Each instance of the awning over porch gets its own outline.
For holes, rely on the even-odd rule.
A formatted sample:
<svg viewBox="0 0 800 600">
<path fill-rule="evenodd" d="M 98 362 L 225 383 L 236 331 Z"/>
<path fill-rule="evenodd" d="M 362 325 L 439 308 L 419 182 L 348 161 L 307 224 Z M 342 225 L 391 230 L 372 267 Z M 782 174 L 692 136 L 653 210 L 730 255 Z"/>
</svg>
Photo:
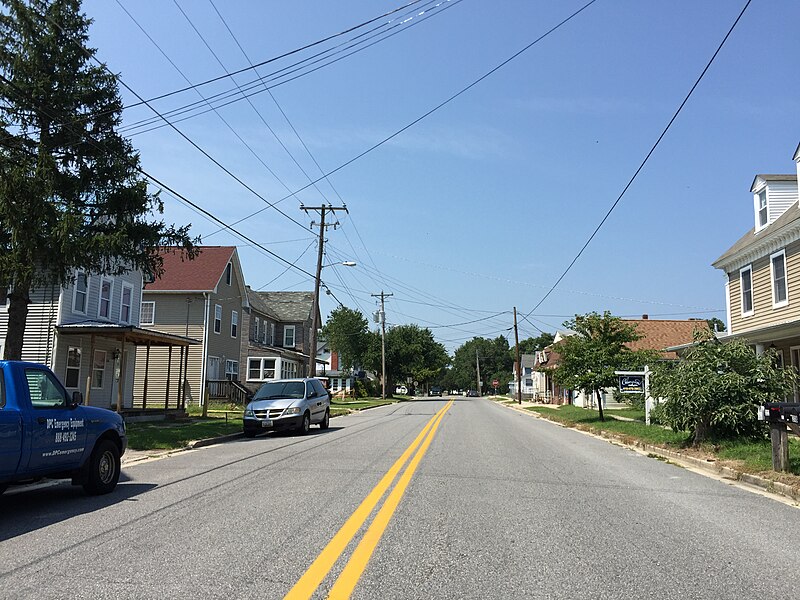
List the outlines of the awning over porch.
<svg viewBox="0 0 800 600">
<path fill-rule="evenodd" d="M 130 343 L 136 346 L 147 346 L 144 379 L 144 391 L 140 409 L 147 409 L 147 399 L 150 364 L 150 351 L 152 347 L 169 348 L 170 358 L 166 374 L 166 389 L 163 410 L 167 411 L 171 409 L 169 397 L 171 384 L 172 347 L 180 347 L 176 393 L 177 399 L 175 409 L 185 410 L 184 391 L 189 350 L 189 346 L 202 344 L 198 340 L 174 334 L 128 325 L 90 321 L 61 325 L 56 327 L 57 334 L 64 336 L 77 335 L 91 337 L 92 353 L 95 345 L 95 338 L 101 338 L 118 340 L 121 346 Z M 123 392 L 125 380 L 125 362 L 122 361 L 117 392 L 116 411 L 121 413 L 123 404 Z M 87 378 L 85 398 L 87 405 L 90 405 L 91 389 Z"/>
<path fill-rule="evenodd" d="M 93 335 L 122 340 L 138 345 L 166 346 L 182 346 L 197 345 L 202 342 L 195 339 L 130 325 L 122 325 L 110 323 L 94 322 L 83 322 L 57 326 L 56 331 L 61 335 Z"/>
<path fill-rule="evenodd" d="M 723 343 L 729 340 L 739 339 L 743 339 L 753 344 L 763 344 L 777 342 L 787 339 L 800 337 L 800 321 L 794 320 L 785 322 L 778 323 L 750 330 L 743 331 L 731 334 L 722 334 L 717 336 L 718 340 Z M 694 346 L 697 342 L 693 342 L 668 348 L 666 350 L 679 352 Z"/>
</svg>

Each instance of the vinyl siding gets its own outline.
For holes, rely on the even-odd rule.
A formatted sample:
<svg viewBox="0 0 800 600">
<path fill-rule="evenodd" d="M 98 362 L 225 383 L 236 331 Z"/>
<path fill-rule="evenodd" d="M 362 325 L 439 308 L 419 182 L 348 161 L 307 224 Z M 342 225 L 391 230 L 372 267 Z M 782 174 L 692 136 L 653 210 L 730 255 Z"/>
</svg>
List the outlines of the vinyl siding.
<svg viewBox="0 0 800 600">
<path fill-rule="evenodd" d="M 128 324 L 138 326 L 141 299 L 142 279 L 140 271 L 137 271 L 114 277 L 104 277 L 97 275 L 90 275 L 88 282 L 87 309 L 85 314 L 73 311 L 75 283 L 65 286 L 61 301 L 61 324 L 79 323 L 86 321 L 102 321 L 119 323 L 123 284 L 132 286 L 131 311 L 131 316 Z M 104 278 L 112 281 L 112 288 L 110 313 L 108 318 L 103 318 L 98 316 L 101 282 Z"/>
<path fill-rule="evenodd" d="M 798 192 L 797 183 L 773 181 L 767 185 L 768 203 L 768 220 L 771 224 L 792 205 L 798 201 Z"/>
<path fill-rule="evenodd" d="M 60 288 L 53 286 L 31 291 L 31 303 L 29 304 L 23 343 L 22 360 L 41 363 L 52 366 L 52 362 L 55 344 L 55 328 L 57 324 Z M 8 315 L 7 308 L 3 307 L 0 311 L 0 340 L 5 340 L 8 328 Z"/>
<path fill-rule="evenodd" d="M 747 317 L 742 317 L 740 290 L 741 290 L 739 270 L 729 274 L 729 286 L 731 313 L 730 331 L 733 333 L 760 328 L 768 325 L 800 319 L 800 240 L 786 247 L 786 264 L 788 305 L 778 308 L 773 308 L 770 260 L 769 255 L 752 262 L 753 314 Z"/>
<path fill-rule="evenodd" d="M 146 290 L 143 294 L 144 301 L 155 301 L 155 324 L 144 328 L 187 337 L 202 341 L 204 335 L 205 299 L 202 294 L 170 294 L 148 293 Z M 170 367 L 169 348 L 151 347 L 149 361 L 147 395 L 147 407 L 164 406 L 166 390 L 168 368 L 170 376 L 170 402 L 173 407 L 179 395 L 178 385 L 180 370 L 180 347 L 173 347 Z M 202 345 L 189 346 L 187 402 L 197 403 L 201 400 L 203 386 L 201 381 L 202 353 Z M 147 352 L 146 346 L 138 346 L 136 350 L 136 374 L 134 390 L 137 406 L 140 406 L 144 395 L 144 383 Z M 187 314 L 187 298 L 191 298 L 192 302 L 188 304 Z"/>
</svg>

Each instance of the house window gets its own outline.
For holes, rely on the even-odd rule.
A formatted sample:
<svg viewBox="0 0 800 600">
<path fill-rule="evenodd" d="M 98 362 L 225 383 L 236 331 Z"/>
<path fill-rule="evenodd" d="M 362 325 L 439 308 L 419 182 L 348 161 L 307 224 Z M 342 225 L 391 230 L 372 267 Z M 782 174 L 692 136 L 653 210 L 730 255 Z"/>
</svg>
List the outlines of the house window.
<svg viewBox="0 0 800 600">
<path fill-rule="evenodd" d="M 258 342 L 260 339 L 259 333 L 260 331 L 260 320 L 257 316 L 254 319 L 254 329 L 252 339 Z"/>
<path fill-rule="evenodd" d="M 111 303 L 113 284 L 112 280 L 103 278 L 101 281 L 100 292 L 100 296 L 98 310 L 98 316 L 106 319 L 110 317 Z"/>
<path fill-rule="evenodd" d="M 758 200 L 759 206 L 758 215 L 759 227 L 763 227 L 766 226 L 768 218 L 767 203 L 767 193 L 765 189 L 758 193 Z"/>
<path fill-rule="evenodd" d="M 238 380 L 238 361 L 232 360 L 226 360 L 225 369 L 225 378 L 228 380 Z"/>
<path fill-rule="evenodd" d="M 80 381 L 80 375 L 81 357 L 82 351 L 80 347 L 69 347 L 67 355 L 66 368 L 65 387 L 70 388 L 78 388 Z"/>
<path fill-rule="evenodd" d="M 753 306 L 752 279 L 752 266 L 748 266 L 740 270 L 741 303 L 742 316 L 749 316 L 754 313 Z"/>
<path fill-rule="evenodd" d="M 227 286 L 232 284 L 232 263 L 228 262 L 226 267 L 225 276 Z"/>
<path fill-rule="evenodd" d="M 272 342 L 268 342 L 269 329 L 269 325 L 266 319 L 263 323 L 262 334 L 262 340 L 261 338 L 262 343 L 266 345 L 267 344 Z"/>
<path fill-rule="evenodd" d="M 131 309 L 133 290 L 132 286 L 123 284 L 121 297 L 120 314 L 119 322 L 124 323 L 131 323 Z"/>
<path fill-rule="evenodd" d="M 214 328 L 213 326 L 214 333 L 218 334 L 221 333 L 222 313 L 222 306 L 218 304 L 215 305 L 215 309 Z"/>
<path fill-rule="evenodd" d="M 77 272 L 76 277 L 73 301 L 73 312 L 85 315 L 87 311 L 88 283 L 88 275 L 84 272 Z"/>
<path fill-rule="evenodd" d="M 775 308 L 787 305 L 788 301 L 785 258 L 785 250 L 781 251 L 770 256 L 771 264 L 772 290 L 773 307 Z"/>
<path fill-rule="evenodd" d="M 248 361 L 248 381 L 262 381 L 264 380 L 275 379 L 275 374 L 276 358 L 250 358 Z"/>
<path fill-rule="evenodd" d="M 270 330 L 268 344 L 270 345 L 274 345 L 275 343 L 275 333 L 276 327 L 275 323 L 270 323 Z"/>
<path fill-rule="evenodd" d="M 100 389 L 104 387 L 104 381 L 105 365 L 107 358 L 107 353 L 103 350 L 95 350 L 92 365 L 92 381 L 91 385 L 92 389 Z"/>
<path fill-rule="evenodd" d="M 295 378 L 297 375 L 298 366 L 296 362 L 288 361 L 283 361 L 281 367 L 281 378 Z"/>
<path fill-rule="evenodd" d="M 155 309 L 155 301 L 141 301 L 140 318 L 140 325 L 154 325 Z"/>
<path fill-rule="evenodd" d="M 288 325 L 284 327 L 284 334 L 283 347 L 295 347 L 295 325 Z"/>
<path fill-rule="evenodd" d="M 231 337 L 236 338 L 238 329 L 238 311 L 232 311 L 231 316 Z"/>
</svg>

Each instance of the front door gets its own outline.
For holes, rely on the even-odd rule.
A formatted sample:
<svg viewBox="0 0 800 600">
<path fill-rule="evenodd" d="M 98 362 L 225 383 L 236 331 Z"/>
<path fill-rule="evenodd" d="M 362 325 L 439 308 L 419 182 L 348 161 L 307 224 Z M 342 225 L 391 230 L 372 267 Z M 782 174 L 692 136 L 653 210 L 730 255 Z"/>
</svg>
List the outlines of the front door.
<svg viewBox="0 0 800 600">
<path fill-rule="evenodd" d="M 208 369 L 207 380 L 220 380 L 220 357 L 214 357 L 208 356 Z"/>
</svg>

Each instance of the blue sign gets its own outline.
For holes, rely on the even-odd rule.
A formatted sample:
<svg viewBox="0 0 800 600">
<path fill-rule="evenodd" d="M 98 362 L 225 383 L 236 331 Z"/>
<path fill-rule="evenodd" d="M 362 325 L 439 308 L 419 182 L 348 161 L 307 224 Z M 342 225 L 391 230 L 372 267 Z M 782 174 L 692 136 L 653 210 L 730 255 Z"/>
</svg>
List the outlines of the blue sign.
<svg viewBox="0 0 800 600">
<path fill-rule="evenodd" d="M 623 375 L 619 377 L 619 391 L 622 393 L 645 393 L 645 375 Z"/>
</svg>

